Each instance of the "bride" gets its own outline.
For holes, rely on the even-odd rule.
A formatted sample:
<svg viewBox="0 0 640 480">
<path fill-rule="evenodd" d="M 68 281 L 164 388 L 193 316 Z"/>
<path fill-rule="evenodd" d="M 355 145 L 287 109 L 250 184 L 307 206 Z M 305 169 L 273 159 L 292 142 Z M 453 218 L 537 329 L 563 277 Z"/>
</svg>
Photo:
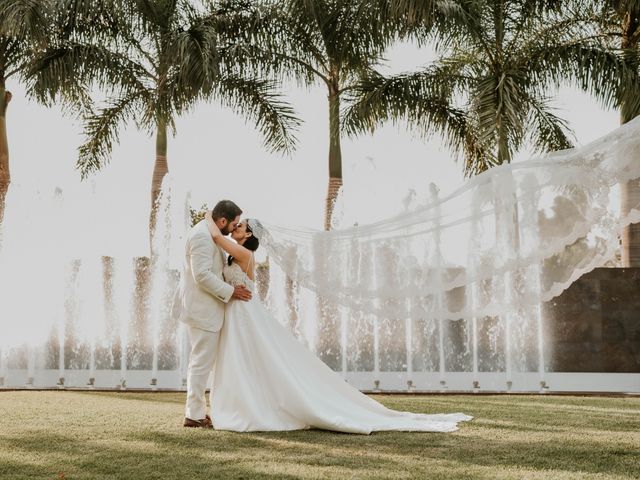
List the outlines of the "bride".
<svg viewBox="0 0 640 480">
<path fill-rule="evenodd" d="M 248 302 L 233 301 L 227 304 L 214 373 L 211 400 L 212 421 L 215 429 L 237 431 L 278 431 L 316 428 L 342 432 L 368 434 L 374 431 L 406 431 L 449 432 L 457 430 L 457 422 L 471 420 L 470 416 L 461 413 L 445 414 L 418 414 L 390 410 L 351 386 L 315 356 L 276 320 L 256 297 Z M 223 271 L 226 282 L 235 286 L 241 284 L 254 292 L 254 251 L 259 247 L 260 225 L 256 220 L 242 221 L 231 235 L 233 241 L 223 235 L 208 211 L 206 219 L 209 230 L 216 244 L 229 254 L 228 262 Z"/>
</svg>

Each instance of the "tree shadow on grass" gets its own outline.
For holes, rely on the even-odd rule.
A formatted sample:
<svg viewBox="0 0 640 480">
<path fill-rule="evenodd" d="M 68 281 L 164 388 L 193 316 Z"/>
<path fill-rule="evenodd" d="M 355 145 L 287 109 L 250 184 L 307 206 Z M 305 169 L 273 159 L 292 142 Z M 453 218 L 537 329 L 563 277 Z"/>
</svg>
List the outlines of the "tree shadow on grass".
<svg viewBox="0 0 640 480">
<path fill-rule="evenodd" d="M 314 429 L 288 432 L 257 433 L 242 433 L 222 431 L 195 431 L 186 437 L 182 434 L 161 433 L 155 432 L 151 434 L 140 433 L 132 434 L 128 438 L 134 441 L 152 441 L 162 449 L 173 451 L 187 447 L 193 450 L 223 452 L 228 455 L 258 459 L 266 463 L 279 464 L 286 463 L 316 468 L 339 466 L 342 470 L 357 471 L 362 474 L 364 470 L 371 470 L 371 475 L 375 475 L 376 471 L 381 468 L 390 471 L 397 471 L 406 468 L 401 459 L 382 456 L 366 447 L 371 436 L 343 434 Z M 337 436 L 350 438 L 349 448 L 334 445 L 333 440 Z"/>
<path fill-rule="evenodd" d="M 176 405 L 184 404 L 186 397 L 186 392 L 117 392 L 95 391 L 79 391 L 74 393 L 94 397 L 102 397 L 114 400 L 131 400 L 143 402 L 178 404 Z"/>
<path fill-rule="evenodd" d="M 576 439 L 559 441 L 556 435 L 551 434 L 547 440 L 524 440 L 502 439 L 496 436 L 488 435 L 484 438 L 451 434 L 418 434 L 391 432 L 373 434 L 365 447 L 377 455 L 419 455 L 426 460 L 440 460 L 462 464 L 489 467 L 540 470 L 559 470 L 576 473 L 600 473 L 617 475 L 621 477 L 640 478 L 640 450 L 628 445 L 622 446 L 613 441 L 606 445 L 590 442 L 587 435 Z M 363 449 L 363 442 L 359 439 L 352 440 L 347 437 L 337 439 L 333 444 L 349 450 Z M 313 437 L 297 439 L 307 444 L 313 444 L 319 449 L 326 445 L 326 441 Z M 259 434 L 258 438 L 275 438 L 271 435 Z"/>
<path fill-rule="evenodd" d="M 5 479 L 19 480 L 24 479 L 32 479 L 55 478 L 59 477 L 59 472 L 54 469 L 34 464 L 27 461 L 14 461 L 0 460 L 0 478 Z"/>
<path fill-rule="evenodd" d="M 202 436 L 196 440 L 196 448 L 207 448 L 222 442 L 226 448 L 241 449 L 251 455 L 266 449 L 279 457 L 290 457 L 302 464 L 317 465 L 338 463 L 348 468 L 359 468 L 374 461 L 377 467 L 399 471 L 410 467 L 413 459 L 418 457 L 425 461 L 442 461 L 463 465 L 494 468 L 566 471 L 572 473 L 614 474 L 623 477 L 636 478 L 640 472 L 640 452 L 628 446 L 596 444 L 586 438 L 560 442 L 552 433 L 547 440 L 536 439 L 531 441 L 494 438 L 480 439 L 476 436 L 434 433 L 381 432 L 367 436 L 337 434 L 323 431 L 307 430 L 305 431 L 248 433 L 213 432 L 208 436 Z M 164 445 L 170 449 L 185 441 L 179 436 L 164 434 L 156 434 L 151 439 L 145 436 L 133 435 L 138 439 L 144 438 Z M 322 457 L 329 457 L 327 461 L 323 463 Z M 406 462 L 397 459 L 407 458 Z"/>
<path fill-rule="evenodd" d="M 517 440 L 454 434 L 385 432 L 368 436 L 341 434 L 316 430 L 264 433 L 241 433 L 195 430 L 171 432 L 148 431 L 126 432 L 120 437 L 111 439 L 98 433 L 93 439 L 90 433 L 85 438 L 76 438 L 74 432 L 67 435 L 38 431 L 2 438 L 2 450 L 12 452 L 12 457 L 0 464 L 0 471 L 8 478 L 56 478 L 57 472 L 65 472 L 65 478 L 92 479 L 112 478 L 151 479 L 182 478 L 194 479 L 241 478 L 300 478 L 297 474 L 286 473 L 300 470 L 316 477 L 327 471 L 326 477 L 375 476 L 380 472 L 411 475 L 429 471 L 432 466 L 450 465 L 451 478 L 459 478 L 455 471 L 520 471 L 524 470 L 617 475 L 621 478 L 637 478 L 640 453 L 626 446 L 594 444 L 584 437 L 560 442 L 551 434 L 547 440 Z M 44 461 L 49 467 L 33 466 Z"/>
<path fill-rule="evenodd" d="M 187 443 L 181 443 L 179 448 L 154 448 L 149 451 L 141 450 L 134 444 L 129 448 L 125 439 L 121 446 L 105 446 L 104 441 L 96 442 L 74 439 L 67 436 L 40 433 L 16 437 L 3 437 L 3 446 L 16 454 L 21 460 L 0 461 L 0 471 L 4 478 L 18 479 L 25 478 L 58 478 L 63 473 L 65 479 L 134 479 L 138 480 L 175 478 L 198 479 L 262 478 L 293 479 L 299 477 L 281 472 L 271 473 L 258 468 L 250 461 L 244 462 L 227 454 L 218 458 L 210 448 L 204 452 L 194 448 Z M 34 467 L 33 463 L 36 459 L 47 462 L 48 467 Z M 218 453 L 222 454 L 228 444 L 221 442 L 216 446 Z"/>
</svg>

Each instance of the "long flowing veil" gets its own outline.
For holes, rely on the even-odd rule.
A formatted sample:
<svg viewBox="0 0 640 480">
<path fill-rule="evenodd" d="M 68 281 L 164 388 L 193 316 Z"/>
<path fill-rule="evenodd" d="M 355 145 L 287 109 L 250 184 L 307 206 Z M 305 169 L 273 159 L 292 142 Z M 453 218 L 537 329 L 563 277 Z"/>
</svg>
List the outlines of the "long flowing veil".
<svg viewBox="0 0 640 480">
<path fill-rule="evenodd" d="M 640 221 L 640 205 L 631 205 L 628 211 L 620 211 L 619 184 L 640 179 L 640 119 L 636 119 L 584 147 L 557 152 L 522 162 L 500 166 L 475 177 L 453 192 L 441 198 L 436 188 L 432 186 L 430 202 L 413 210 L 373 224 L 326 232 L 303 228 L 283 227 L 263 222 L 253 228 L 260 228 L 261 244 L 267 248 L 270 262 L 275 262 L 291 280 L 332 302 L 374 313 L 389 315 L 413 305 L 447 318 L 494 315 L 537 305 L 558 295 L 583 274 L 611 259 L 618 248 L 618 233 L 623 226 Z"/>
</svg>

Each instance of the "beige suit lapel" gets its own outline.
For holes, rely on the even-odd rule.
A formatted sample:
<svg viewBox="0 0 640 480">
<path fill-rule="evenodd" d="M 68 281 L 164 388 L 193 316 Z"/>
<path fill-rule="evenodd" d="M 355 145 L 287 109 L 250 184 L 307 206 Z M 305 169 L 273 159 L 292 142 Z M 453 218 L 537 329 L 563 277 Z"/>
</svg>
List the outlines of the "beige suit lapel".
<svg viewBox="0 0 640 480">
<path fill-rule="evenodd" d="M 226 261 L 226 252 L 220 247 L 216 244 L 215 245 L 216 247 L 220 253 L 223 265 L 223 267 Z"/>
<path fill-rule="evenodd" d="M 199 223 L 201 223 L 201 227 L 200 227 L 208 236 L 214 247 L 220 254 L 222 262 L 223 267 L 224 266 L 226 258 L 226 254 L 224 250 L 215 243 L 212 237 L 206 224 L 206 220 L 203 220 Z"/>
</svg>

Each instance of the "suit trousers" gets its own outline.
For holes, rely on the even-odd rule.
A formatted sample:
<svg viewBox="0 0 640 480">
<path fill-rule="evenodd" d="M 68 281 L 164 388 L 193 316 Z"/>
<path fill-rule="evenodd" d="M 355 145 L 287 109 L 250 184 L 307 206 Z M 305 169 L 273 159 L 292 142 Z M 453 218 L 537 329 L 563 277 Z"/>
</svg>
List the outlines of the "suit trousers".
<svg viewBox="0 0 640 480">
<path fill-rule="evenodd" d="M 189 363 L 187 375 L 187 396 L 185 414 L 187 418 L 195 420 L 200 420 L 205 418 L 206 410 L 206 390 L 213 368 L 217 354 L 220 332 L 215 332 L 207 331 L 191 326 L 187 326 L 187 331 L 191 349 L 190 352 Z"/>
</svg>

